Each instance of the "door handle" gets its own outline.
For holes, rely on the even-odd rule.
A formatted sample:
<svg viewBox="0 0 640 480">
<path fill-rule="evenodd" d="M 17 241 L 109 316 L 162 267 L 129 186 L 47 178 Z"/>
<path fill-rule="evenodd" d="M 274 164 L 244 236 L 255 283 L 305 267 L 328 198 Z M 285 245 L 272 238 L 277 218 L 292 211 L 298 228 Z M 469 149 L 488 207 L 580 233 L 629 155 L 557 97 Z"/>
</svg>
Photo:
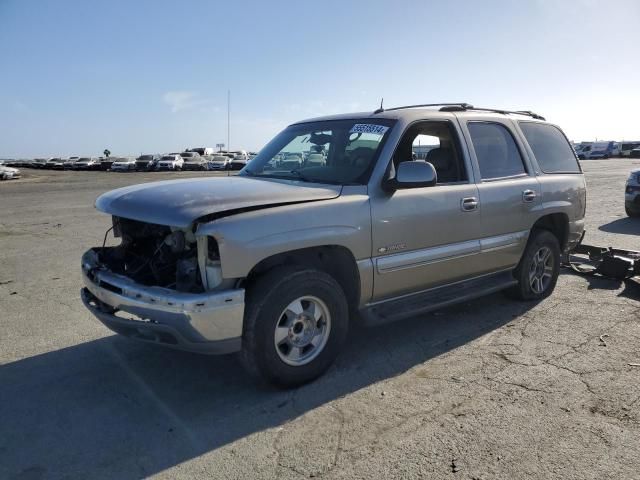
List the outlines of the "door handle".
<svg viewBox="0 0 640 480">
<path fill-rule="evenodd" d="M 531 190 L 524 190 L 522 193 L 522 198 L 523 202 L 532 202 L 536 199 L 537 195 L 535 191 Z"/>
<path fill-rule="evenodd" d="M 476 197 L 466 197 L 468 198 L 463 198 L 461 201 L 461 210 L 464 211 L 472 211 L 477 209 L 479 203 Z"/>
</svg>

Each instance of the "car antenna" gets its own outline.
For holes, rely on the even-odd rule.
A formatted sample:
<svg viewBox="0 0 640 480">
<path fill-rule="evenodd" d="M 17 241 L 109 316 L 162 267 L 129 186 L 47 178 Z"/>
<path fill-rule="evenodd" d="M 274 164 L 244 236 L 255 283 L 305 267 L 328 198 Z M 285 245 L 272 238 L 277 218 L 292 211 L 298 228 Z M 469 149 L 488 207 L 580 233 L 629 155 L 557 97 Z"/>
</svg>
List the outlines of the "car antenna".
<svg viewBox="0 0 640 480">
<path fill-rule="evenodd" d="M 376 114 L 384 112 L 383 103 L 384 99 L 383 97 L 381 98 L 380 107 L 372 113 Z"/>
</svg>

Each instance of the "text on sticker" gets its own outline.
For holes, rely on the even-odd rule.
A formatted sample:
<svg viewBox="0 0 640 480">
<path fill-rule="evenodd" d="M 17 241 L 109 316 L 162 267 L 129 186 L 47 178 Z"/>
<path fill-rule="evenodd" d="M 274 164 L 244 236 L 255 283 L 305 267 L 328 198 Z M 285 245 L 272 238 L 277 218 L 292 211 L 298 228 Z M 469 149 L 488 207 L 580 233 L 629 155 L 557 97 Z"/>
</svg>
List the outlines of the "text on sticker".
<svg viewBox="0 0 640 480">
<path fill-rule="evenodd" d="M 381 125 L 373 124 L 355 124 L 351 129 L 349 133 L 368 133 L 372 134 L 383 135 L 387 131 L 389 127 Z"/>
</svg>

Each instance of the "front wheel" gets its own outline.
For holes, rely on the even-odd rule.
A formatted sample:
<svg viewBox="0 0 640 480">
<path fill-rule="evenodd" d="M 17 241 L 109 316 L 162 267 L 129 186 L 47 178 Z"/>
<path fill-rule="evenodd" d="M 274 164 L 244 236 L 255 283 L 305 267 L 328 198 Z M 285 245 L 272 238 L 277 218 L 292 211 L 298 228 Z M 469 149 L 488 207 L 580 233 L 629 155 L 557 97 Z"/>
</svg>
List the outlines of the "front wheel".
<svg viewBox="0 0 640 480">
<path fill-rule="evenodd" d="M 523 255 L 514 275 L 518 283 L 505 292 L 511 297 L 522 300 L 538 300 L 549 296 L 555 288 L 559 274 L 561 253 L 557 237 L 552 233 L 546 230 L 533 229 Z"/>
<path fill-rule="evenodd" d="M 285 387 L 292 387 L 312 381 L 326 371 L 336 358 L 346 338 L 348 327 L 348 310 L 346 298 L 340 285 L 327 273 L 313 269 L 292 268 L 278 268 L 267 274 L 248 288 L 244 325 L 241 359 L 248 371 L 274 384 Z"/>
</svg>

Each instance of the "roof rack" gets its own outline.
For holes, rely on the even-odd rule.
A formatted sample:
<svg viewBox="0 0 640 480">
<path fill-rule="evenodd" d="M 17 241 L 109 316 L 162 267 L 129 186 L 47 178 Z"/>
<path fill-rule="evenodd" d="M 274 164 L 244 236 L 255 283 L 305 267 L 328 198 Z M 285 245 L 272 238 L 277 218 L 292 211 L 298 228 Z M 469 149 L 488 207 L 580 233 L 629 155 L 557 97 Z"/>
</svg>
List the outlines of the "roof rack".
<svg viewBox="0 0 640 480">
<path fill-rule="evenodd" d="M 373 112 L 375 114 L 381 113 L 387 111 L 393 111 L 397 110 L 413 108 L 434 107 L 458 107 L 462 109 L 469 109 L 474 107 L 468 103 L 460 102 L 455 102 L 453 103 L 443 103 L 423 104 L 409 105 L 405 106 L 395 107 L 384 109 L 382 106 L 378 109 Z"/>
<path fill-rule="evenodd" d="M 445 103 L 423 104 L 410 105 L 385 109 L 381 107 L 372 113 L 377 114 L 387 111 L 391 111 L 414 108 L 435 107 L 441 107 L 439 111 L 447 112 L 466 111 L 478 111 L 498 113 L 506 115 L 511 114 L 524 115 L 532 117 L 532 118 L 545 121 L 546 119 L 542 116 L 531 111 L 525 110 L 512 111 L 508 110 L 475 107 L 469 103 L 461 102 L 456 102 L 452 103 Z"/>
<path fill-rule="evenodd" d="M 469 110 L 479 111 L 483 111 L 497 113 L 508 115 L 509 114 L 513 114 L 529 116 L 535 119 L 546 121 L 544 117 L 531 111 L 520 110 L 516 111 L 504 110 L 500 109 L 482 108 L 470 108 Z"/>
</svg>

